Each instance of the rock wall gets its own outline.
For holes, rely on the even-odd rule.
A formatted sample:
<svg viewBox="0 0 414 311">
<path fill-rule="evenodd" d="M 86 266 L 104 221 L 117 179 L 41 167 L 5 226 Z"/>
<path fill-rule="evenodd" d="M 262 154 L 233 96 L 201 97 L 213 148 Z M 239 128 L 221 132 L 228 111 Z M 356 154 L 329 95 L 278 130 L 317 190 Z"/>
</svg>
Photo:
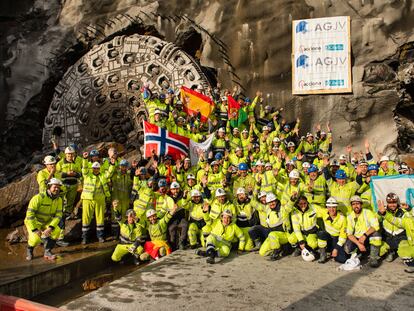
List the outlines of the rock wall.
<svg viewBox="0 0 414 311">
<path fill-rule="evenodd" d="M 0 153 L 0 183 L 5 183 L 30 170 L 32 163 L 33 152 L 37 151 L 37 162 L 41 157 L 43 124 L 51 103 L 54 91 L 67 69 L 96 45 L 110 40 L 118 35 L 144 34 L 156 36 L 166 41 L 176 43 L 186 52 L 200 61 L 207 75 L 215 76 L 227 87 L 239 86 L 251 97 L 258 88 L 266 94 L 266 103 L 285 108 L 286 118 L 292 119 L 298 115 L 303 121 L 303 131 L 308 131 L 316 123 L 330 121 L 333 127 L 336 153 L 340 153 L 346 144 L 354 144 L 358 149 L 365 137 L 369 138 L 378 153 L 385 152 L 392 155 L 409 152 L 414 138 L 412 92 L 412 65 L 414 33 L 414 3 L 408 0 L 392 1 L 352 0 L 347 1 L 315 0 L 238 0 L 218 1 L 86 0 L 38 1 L 2 1 L 0 5 L 0 26 L 3 30 L 0 39 L 0 100 L 1 142 L 3 147 Z M 352 20 L 353 95 L 291 96 L 291 22 L 296 19 L 339 15 L 350 15 Z"/>
</svg>

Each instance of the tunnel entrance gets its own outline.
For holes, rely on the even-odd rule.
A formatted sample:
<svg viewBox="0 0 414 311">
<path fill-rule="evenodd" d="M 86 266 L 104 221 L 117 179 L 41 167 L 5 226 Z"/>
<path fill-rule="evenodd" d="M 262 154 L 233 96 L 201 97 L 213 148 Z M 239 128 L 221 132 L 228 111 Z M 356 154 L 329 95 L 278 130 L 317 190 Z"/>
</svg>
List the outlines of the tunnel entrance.
<svg viewBox="0 0 414 311">
<path fill-rule="evenodd" d="M 130 36 L 119 36 L 94 47 L 74 64 L 67 71 L 57 86 L 44 123 L 43 138 L 43 145 L 47 148 L 54 133 L 61 132 L 60 147 L 62 148 L 72 141 L 82 147 L 98 142 L 113 141 L 137 147 L 142 143 L 142 121 L 148 116 L 140 94 L 140 90 L 144 83 L 149 84 L 152 92 L 156 94 L 164 93 L 170 88 L 176 90 L 183 85 L 189 87 L 208 86 L 208 81 L 199 64 L 190 56 L 174 44 L 162 40 L 156 37 L 139 35 L 135 34 Z"/>
</svg>

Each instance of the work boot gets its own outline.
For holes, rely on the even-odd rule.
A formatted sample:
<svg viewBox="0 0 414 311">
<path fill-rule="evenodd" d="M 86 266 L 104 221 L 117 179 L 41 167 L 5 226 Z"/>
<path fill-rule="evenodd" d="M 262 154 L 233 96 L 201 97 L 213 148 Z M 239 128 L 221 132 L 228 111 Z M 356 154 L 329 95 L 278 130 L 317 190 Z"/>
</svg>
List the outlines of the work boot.
<svg viewBox="0 0 414 311">
<path fill-rule="evenodd" d="M 106 240 L 102 237 L 99 237 L 98 240 L 99 243 L 104 243 L 105 241 Z"/>
<path fill-rule="evenodd" d="M 407 267 L 403 270 L 407 273 L 414 273 L 414 259 L 412 258 L 404 258 L 403 260 Z"/>
<path fill-rule="evenodd" d="M 375 268 L 379 267 L 380 263 L 379 260 L 380 259 L 379 252 L 379 248 L 380 247 L 371 245 L 370 248 L 370 255 L 368 263 L 369 263 L 370 267 Z"/>
<path fill-rule="evenodd" d="M 179 248 L 178 246 L 179 250 L 185 250 L 186 246 L 185 248 L 185 244 L 184 241 L 180 241 L 179 244 Z"/>
<path fill-rule="evenodd" d="M 51 251 L 51 249 L 45 249 L 44 254 L 44 259 L 52 261 L 56 260 L 56 255 L 54 255 Z"/>
<path fill-rule="evenodd" d="M 292 257 L 297 257 L 301 255 L 301 249 L 298 247 L 297 246 L 294 250 L 293 254 L 292 252 Z"/>
<path fill-rule="evenodd" d="M 318 263 L 322 264 L 326 262 L 327 261 L 327 257 L 326 248 L 320 248 L 319 251 L 320 257 L 318 261 Z"/>
<path fill-rule="evenodd" d="M 200 249 L 196 249 L 195 254 L 199 256 L 206 257 L 207 255 L 206 251 Z"/>
<path fill-rule="evenodd" d="M 162 257 L 166 256 L 167 255 L 167 251 L 165 247 L 160 247 L 159 252 L 159 256 Z"/>
<path fill-rule="evenodd" d="M 207 263 L 212 264 L 216 263 L 215 262 L 215 257 L 217 257 L 217 253 L 215 249 L 211 247 L 207 247 L 206 256 L 207 254 Z"/>
<path fill-rule="evenodd" d="M 34 247 L 32 247 L 28 246 L 27 249 L 27 253 L 26 251 L 27 257 L 26 255 L 26 260 L 31 261 L 33 259 L 34 255 L 33 256 Z"/>
<path fill-rule="evenodd" d="M 142 253 L 139 257 L 142 262 L 147 261 L 151 260 L 150 259 L 150 255 L 149 254 L 144 252 L 145 253 Z"/>
<path fill-rule="evenodd" d="M 60 239 L 56 241 L 56 245 L 60 247 L 67 247 L 69 244 L 70 243 L 63 240 L 64 239 Z"/>
<path fill-rule="evenodd" d="M 259 251 L 262 245 L 262 241 L 261 243 L 260 239 L 256 239 L 255 241 L 254 239 L 254 246 L 251 250 L 252 252 L 255 251 Z"/>
<path fill-rule="evenodd" d="M 388 262 L 391 262 L 395 260 L 396 256 L 395 252 L 393 251 L 389 251 L 389 252 L 385 260 Z"/>
<path fill-rule="evenodd" d="M 271 254 L 269 259 L 270 261 L 274 261 L 278 260 L 281 256 L 281 250 L 279 249 L 275 249 L 277 250 L 274 250 L 272 254 Z"/>
<path fill-rule="evenodd" d="M 88 239 L 85 237 L 83 237 L 81 243 L 83 245 L 85 245 L 89 243 Z"/>
<path fill-rule="evenodd" d="M 199 246 L 196 244 L 192 245 L 190 245 L 191 250 L 192 249 L 195 249 Z"/>
</svg>

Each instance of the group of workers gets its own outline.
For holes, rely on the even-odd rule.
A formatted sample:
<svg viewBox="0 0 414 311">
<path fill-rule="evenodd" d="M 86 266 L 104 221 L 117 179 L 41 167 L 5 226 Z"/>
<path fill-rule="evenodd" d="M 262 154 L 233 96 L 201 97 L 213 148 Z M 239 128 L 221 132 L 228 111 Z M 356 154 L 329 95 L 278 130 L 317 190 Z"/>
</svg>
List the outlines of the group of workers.
<svg viewBox="0 0 414 311">
<path fill-rule="evenodd" d="M 205 256 L 208 263 L 215 263 L 217 257 L 227 257 L 233 248 L 240 252 L 256 251 L 274 261 L 288 255 L 302 256 L 304 260 L 324 263 L 330 259 L 343 263 L 354 253 L 367 258 L 370 266 L 378 268 L 382 257 L 391 262 L 399 255 L 407 266 L 405 272 L 414 272 L 414 213 L 409 205 L 392 192 L 388 194 L 385 202 L 377 202 L 378 210 L 374 209 L 373 196 L 369 185 L 372 177 L 412 173 L 412 169 L 405 163 L 396 163 L 383 154 L 378 160 L 371 154 L 369 142 L 365 141 L 365 153 L 352 151 L 351 146 L 337 158 L 332 152 L 332 135 L 329 123 L 325 132 L 318 123 L 315 132 L 300 136 L 300 119 L 288 124 L 282 116 L 282 110 L 263 105 L 262 93 L 258 92 L 253 100 L 218 88 L 207 90 L 197 87 L 197 91 L 211 97 L 216 106 L 208 122 L 202 122 L 199 114 L 187 115 L 178 94 L 171 89 L 164 94 L 152 94 L 148 86 L 143 86 L 142 97 L 148 109 L 150 122 L 198 142 L 205 140 L 210 134 L 214 135 L 210 152 L 199 152 L 199 162 L 194 166 L 187 157 L 174 158 L 170 155 L 154 155 L 150 158 L 131 162 L 120 158 L 115 148 L 110 148 L 105 158 L 96 150 L 80 153 L 72 143 L 61 153 L 55 144 L 55 153 L 44 158 L 45 168 L 38 173 L 39 193 L 33 197 L 29 204 L 25 221 L 29 236 L 28 240 L 27 259 L 32 260 L 34 247 L 43 242 L 45 258 L 53 261 L 56 257 L 51 251 L 55 244 L 66 245 L 63 232 L 66 220 L 77 216 L 82 208 L 82 244 L 90 243 L 92 236 L 92 219 L 96 221 L 96 236 L 99 242 L 105 242 L 105 216 L 110 209 L 112 236 L 119 240 L 111 259 L 119 263 L 129 253 L 136 264 L 165 256 L 177 249 L 194 248 L 198 256 Z M 229 118 L 227 102 L 228 96 L 234 96 L 248 117 L 245 121 Z"/>
</svg>

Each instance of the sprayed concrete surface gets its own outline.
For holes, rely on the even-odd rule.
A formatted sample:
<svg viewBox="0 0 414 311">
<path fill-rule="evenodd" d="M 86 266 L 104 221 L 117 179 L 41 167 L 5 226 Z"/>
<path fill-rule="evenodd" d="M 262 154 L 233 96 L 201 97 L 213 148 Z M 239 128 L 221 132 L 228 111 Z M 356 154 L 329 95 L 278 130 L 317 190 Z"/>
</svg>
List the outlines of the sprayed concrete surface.
<svg viewBox="0 0 414 311">
<path fill-rule="evenodd" d="M 271 262 L 253 253 L 238 256 L 234 255 L 214 265 L 207 264 L 204 258 L 197 257 L 192 250 L 178 251 L 169 256 L 131 273 L 92 293 L 63 306 L 67 310 L 221 310 L 384 310 L 414 310 L 413 288 L 414 284 L 414 276 L 404 273 L 402 262 L 398 259 L 392 263 L 383 263 L 380 268 L 374 269 L 364 266 L 362 270 L 353 272 L 336 271 L 338 264 L 330 261 L 324 265 L 304 262 L 299 258 L 284 258 L 276 262 Z"/>
</svg>

